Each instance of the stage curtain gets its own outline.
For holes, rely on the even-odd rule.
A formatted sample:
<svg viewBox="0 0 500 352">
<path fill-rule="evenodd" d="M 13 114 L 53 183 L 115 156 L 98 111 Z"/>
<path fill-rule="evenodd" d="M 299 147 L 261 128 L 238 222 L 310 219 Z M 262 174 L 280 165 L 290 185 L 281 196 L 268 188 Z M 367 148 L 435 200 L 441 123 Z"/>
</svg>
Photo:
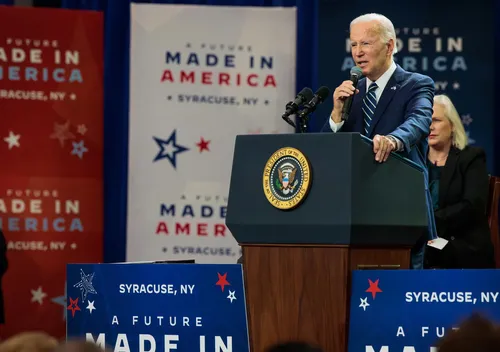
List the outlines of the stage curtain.
<svg viewBox="0 0 500 352">
<path fill-rule="evenodd" d="M 128 156 L 129 98 L 129 51 L 130 29 L 130 0 L 62 0 L 62 8 L 104 11 L 105 21 L 105 41 L 104 122 L 105 151 L 104 158 L 105 200 L 104 258 L 105 262 L 125 261 L 126 255 L 127 198 Z M 136 3 L 153 3 L 240 6 L 260 6 L 297 7 L 297 47 L 296 88 L 297 92 L 305 86 L 317 89 L 316 57 L 317 53 L 317 28 L 318 0 L 208 0 L 160 1 L 132 1 Z"/>
<path fill-rule="evenodd" d="M 500 108 L 499 104 L 495 104 L 494 110 L 494 114 L 495 118 L 493 128 L 494 126 L 494 150 L 496 151 L 492 157 L 490 158 L 494 158 L 494 172 L 493 172 L 495 176 L 500 176 L 500 119 L 497 117 L 500 116 Z M 495 52 L 495 58 L 500 57 L 500 22 L 498 17 L 500 13 L 500 1 L 496 1 L 494 6 L 495 20 L 494 24 Z M 494 92 L 496 97 L 500 96 L 500 87 L 495 84 Z M 497 82 L 500 78 L 500 70 L 495 70 L 494 75 Z M 498 215 L 500 219 L 500 217 L 500 206 Z M 500 232 L 498 235 L 500 236 Z"/>
</svg>

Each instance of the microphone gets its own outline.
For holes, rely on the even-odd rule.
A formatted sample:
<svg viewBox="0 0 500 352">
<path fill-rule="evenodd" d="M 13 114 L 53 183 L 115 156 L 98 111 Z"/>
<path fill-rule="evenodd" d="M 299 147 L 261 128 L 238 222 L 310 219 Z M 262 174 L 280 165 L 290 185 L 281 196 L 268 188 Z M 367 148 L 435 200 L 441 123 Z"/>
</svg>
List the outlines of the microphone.
<svg viewBox="0 0 500 352">
<path fill-rule="evenodd" d="M 322 86 L 317 90 L 312 98 L 308 103 L 304 104 L 304 108 L 300 113 L 298 117 L 302 119 L 307 115 L 315 111 L 318 105 L 320 104 L 329 96 L 330 92 L 329 88 L 325 86 Z"/>
<path fill-rule="evenodd" d="M 353 83 L 355 90 L 357 87 L 359 79 L 363 77 L 363 75 L 362 70 L 357 66 L 355 66 L 351 68 L 350 73 L 350 79 Z M 352 105 L 353 95 L 351 95 L 345 100 L 341 116 L 342 121 L 346 121 L 348 120 Z"/>
<path fill-rule="evenodd" d="M 301 105 L 306 102 L 313 98 L 313 93 L 311 89 L 307 87 L 305 87 L 298 93 L 294 100 L 287 103 L 286 106 L 286 110 L 282 117 L 287 123 L 294 127 L 296 127 L 295 123 L 289 118 L 289 115 L 296 113 Z"/>
</svg>

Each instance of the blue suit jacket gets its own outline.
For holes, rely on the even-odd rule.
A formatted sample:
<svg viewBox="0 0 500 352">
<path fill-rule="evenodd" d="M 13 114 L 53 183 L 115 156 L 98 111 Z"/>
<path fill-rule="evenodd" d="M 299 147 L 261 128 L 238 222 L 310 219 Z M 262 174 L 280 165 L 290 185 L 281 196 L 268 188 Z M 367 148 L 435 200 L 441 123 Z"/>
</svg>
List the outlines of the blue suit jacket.
<svg viewBox="0 0 500 352">
<path fill-rule="evenodd" d="M 421 74 L 405 71 L 398 64 L 396 69 L 387 84 L 378 102 L 367 137 L 372 139 L 376 134 L 385 135 L 392 135 L 402 141 L 405 149 L 399 153 L 421 166 L 424 171 L 425 184 L 427 199 L 429 226 L 429 238 L 437 238 L 432 202 L 428 188 L 428 175 L 426 163 L 428 148 L 427 138 L 430 131 L 430 125 L 432 121 L 433 103 L 435 88 L 434 81 L 429 77 Z M 362 78 L 358 84 L 359 93 L 354 95 L 351 112 L 349 118 L 338 132 L 358 132 L 364 134 L 364 119 L 362 111 L 363 98 L 366 94 L 366 79 Z M 328 118 L 321 132 L 332 132 Z"/>
</svg>

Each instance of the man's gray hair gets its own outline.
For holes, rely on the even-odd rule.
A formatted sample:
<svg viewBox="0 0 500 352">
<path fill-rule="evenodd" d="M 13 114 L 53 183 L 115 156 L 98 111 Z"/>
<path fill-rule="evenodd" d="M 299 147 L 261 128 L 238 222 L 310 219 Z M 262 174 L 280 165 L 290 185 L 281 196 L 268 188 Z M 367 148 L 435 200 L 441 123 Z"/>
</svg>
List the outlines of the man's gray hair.
<svg viewBox="0 0 500 352">
<path fill-rule="evenodd" d="M 393 24 L 388 18 L 383 15 L 375 13 L 368 13 L 370 14 L 365 14 L 358 17 L 351 21 L 350 26 L 359 23 L 365 22 L 376 21 L 381 39 L 386 43 L 388 43 L 390 39 L 393 39 L 394 43 L 393 55 L 397 53 L 397 46 L 395 29 Z"/>
</svg>

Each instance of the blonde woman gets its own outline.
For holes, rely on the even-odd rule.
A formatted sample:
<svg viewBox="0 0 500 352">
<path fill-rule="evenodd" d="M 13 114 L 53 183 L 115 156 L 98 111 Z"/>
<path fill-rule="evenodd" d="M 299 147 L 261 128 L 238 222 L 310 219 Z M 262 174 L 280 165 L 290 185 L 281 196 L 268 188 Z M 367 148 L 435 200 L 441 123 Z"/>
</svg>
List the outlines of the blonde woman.
<svg viewBox="0 0 500 352">
<path fill-rule="evenodd" d="M 458 113 L 451 100 L 446 95 L 436 95 L 434 99 L 432 122 L 428 139 L 429 148 L 427 164 L 429 172 L 429 186 L 432 196 L 437 232 L 439 237 L 448 241 L 445 247 L 440 250 L 427 245 L 426 257 L 427 267 L 434 268 L 495 268 L 494 253 L 487 220 L 486 209 L 488 193 L 488 176 L 485 153 L 481 148 L 469 146 L 467 136 Z"/>
</svg>

